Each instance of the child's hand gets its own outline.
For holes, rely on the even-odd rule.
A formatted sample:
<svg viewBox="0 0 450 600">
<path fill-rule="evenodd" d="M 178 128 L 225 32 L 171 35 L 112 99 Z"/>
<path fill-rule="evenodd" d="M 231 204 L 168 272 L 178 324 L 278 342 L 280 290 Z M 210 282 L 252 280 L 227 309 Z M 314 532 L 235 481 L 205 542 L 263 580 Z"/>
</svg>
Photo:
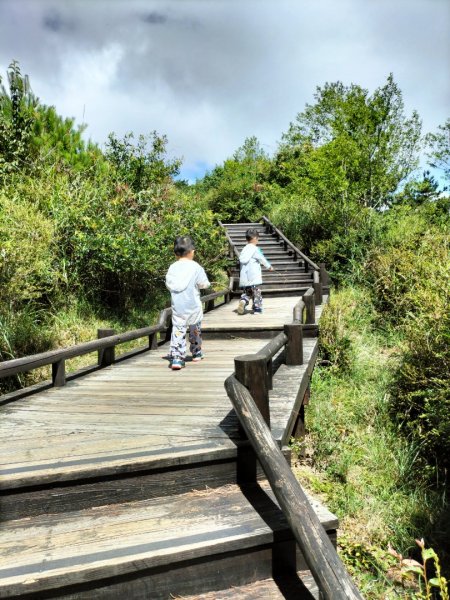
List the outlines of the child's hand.
<svg viewBox="0 0 450 600">
<path fill-rule="evenodd" d="M 274 271 L 274 269 L 272 265 L 268 270 L 270 271 Z"/>
</svg>

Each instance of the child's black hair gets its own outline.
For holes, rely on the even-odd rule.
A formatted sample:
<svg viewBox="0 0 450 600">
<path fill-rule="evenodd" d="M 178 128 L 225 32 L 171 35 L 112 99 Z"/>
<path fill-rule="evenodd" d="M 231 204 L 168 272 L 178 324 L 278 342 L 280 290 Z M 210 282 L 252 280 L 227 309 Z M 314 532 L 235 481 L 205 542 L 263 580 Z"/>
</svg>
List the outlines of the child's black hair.
<svg viewBox="0 0 450 600">
<path fill-rule="evenodd" d="M 193 250 L 195 249 L 194 242 L 190 236 L 177 236 L 174 243 L 174 252 L 176 256 L 181 257 L 185 256 Z"/>
<path fill-rule="evenodd" d="M 255 238 L 259 238 L 259 232 L 257 229 L 251 228 L 247 230 L 245 235 L 248 242 Z"/>
</svg>

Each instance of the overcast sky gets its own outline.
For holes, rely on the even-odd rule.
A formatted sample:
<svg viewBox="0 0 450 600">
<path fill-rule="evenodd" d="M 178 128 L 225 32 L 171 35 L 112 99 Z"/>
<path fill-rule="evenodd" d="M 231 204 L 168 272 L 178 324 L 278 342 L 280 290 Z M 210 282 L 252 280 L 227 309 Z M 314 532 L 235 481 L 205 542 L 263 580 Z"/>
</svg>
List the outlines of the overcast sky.
<svg viewBox="0 0 450 600">
<path fill-rule="evenodd" d="M 136 135 L 155 130 L 168 136 L 170 155 L 184 158 L 182 176 L 193 180 L 234 153 L 247 136 L 256 135 L 267 152 L 274 152 L 283 132 L 313 97 L 316 86 L 339 80 L 347 84 L 356 83 L 374 92 L 392 71 L 403 93 L 407 112 L 416 109 L 422 117 L 425 131 L 433 131 L 450 116 L 450 0 L 122 0 L 0 0 L 0 73 L 3 78 L 12 59 L 18 60 L 23 73 L 29 74 L 33 91 L 44 103 L 54 105 L 60 114 L 88 124 L 86 136 L 103 145 L 111 130 L 120 135 L 132 130 Z"/>
</svg>

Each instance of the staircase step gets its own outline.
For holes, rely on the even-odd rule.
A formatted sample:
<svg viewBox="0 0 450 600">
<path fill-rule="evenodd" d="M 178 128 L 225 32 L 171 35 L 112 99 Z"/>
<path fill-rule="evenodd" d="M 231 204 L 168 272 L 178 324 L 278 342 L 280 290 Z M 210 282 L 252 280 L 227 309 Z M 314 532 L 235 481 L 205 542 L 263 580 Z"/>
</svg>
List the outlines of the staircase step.
<svg viewBox="0 0 450 600">
<path fill-rule="evenodd" d="M 149 598 L 155 600 L 178 595 L 195 594 L 242 585 L 271 577 L 274 560 L 278 565 L 287 552 L 295 552 L 290 530 L 274 499 L 268 483 L 241 488 L 236 485 L 130 503 L 110 505 L 75 512 L 10 521 L 4 525 L 0 542 L 0 598 L 29 595 L 39 599 L 63 597 L 72 599 Z M 336 518 L 316 502 L 310 501 L 332 539 L 338 523 Z M 304 561 L 298 559 L 298 569 L 305 569 Z"/>
<path fill-rule="evenodd" d="M 293 271 L 299 273 L 307 273 L 304 271 L 304 267 L 300 267 L 298 263 L 293 261 L 285 261 L 281 263 L 279 262 L 273 265 L 276 271 Z M 233 276 L 240 272 L 235 267 L 232 273 Z M 263 271 L 263 276 L 269 272 L 263 270 Z M 312 278 L 311 272 L 309 272 L 309 273 Z"/>
<path fill-rule="evenodd" d="M 270 236 L 271 237 L 260 237 L 259 239 L 258 246 L 278 247 L 282 249 L 283 249 L 283 244 L 278 241 Z M 241 239 L 235 243 L 238 247 L 242 248 L 246 245 L 246 241 Z"/>
<path fill-rule="evenodd" d="M 247 222 L 245 223 L 222 223 L 222 225 L 226 228 L 236 228 L 243 227 L 241 228 L 260 227 L 266 227 L 260 223 L 262 222 Z"/>
<path fill-rule="evenodd" d="M 63 468 L 52 476 L 38 475 L 19 488 L 15 480 L 2 479 L 2 489 L 0 495 L 0 513 L 3 522 L 52 513 L 59 513 L 98 507 L 107 504 L 134 501 L 189 492 L 193 489 L 215 488 L 236 482 L 236 448 L 221 447 L 217 444 L 209 449 L 206 443 L 200 449 L 186 447 L 185 453 L 179 452 L 153 457 L 149 454 L 147 461 L 133 455 L 126 461 L 125 457 L 114 470 L 104 467 L 100 469 L 95 465 L 95 458 L 91 458 L 91 463 L 80 473 L 65 472 Z"/>
<path fill-rule="evenodd" d="M 242 586 L 238 586 L 223 590 L 192 596 L 183 596 L 183 600 L 286 600 L 286 598 L 294 598 L 297 600 L 319 600 L 320 596 L 319 590 L 310 571 L 300 571 L 296 574 L 289 575 L 285 574 L 275 578 L 277 579 L 270 578 L 252 583 Z"/>
</svg>

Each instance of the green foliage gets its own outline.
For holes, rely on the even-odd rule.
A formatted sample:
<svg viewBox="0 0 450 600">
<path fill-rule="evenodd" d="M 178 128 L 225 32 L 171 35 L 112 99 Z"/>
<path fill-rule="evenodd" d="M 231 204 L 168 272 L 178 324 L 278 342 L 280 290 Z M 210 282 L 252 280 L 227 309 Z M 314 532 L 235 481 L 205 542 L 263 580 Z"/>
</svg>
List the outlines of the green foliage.
<svg viewBox="0 0 450 600">
<path fill-rule="evenodd" d="M 420 547 L 422 563 L 415 560 L 405 558 L 390 547 L 389 553 L 397 559 L 400 572 L 402 579 L 407 577 L 412 574 L 418 581 L 418 589 L 413 597 L 423 600 L 431 600 L 436 597 L 434 592 L 439 590 L 439 597 L 443 600 L 449 600 L 449 591 L 446 578 L 442 576 L 439 558 L 433 548 L 426 548 L 425 543 L 423 539 L 416 539 L 416 544 Z M 432 567 L 434 573 L 434 577 L 428 577 Z"/>
<path fill-rule="evenodd" d="M 54 261 L 55 244 L 54 239 L 54 225 L 52 221 L 44 216 L 40 210 L 30 201 L 22 201 L 17 193 L 12 193 L 10 198 L 0 191 L 0 306 L 3 311 L 16 311 L 25 301 L 38 300 L 50 292 L 52 288 L 58 284 L 58 271 Z"/>
<path fill-rule="evenodd" d="M 211 173 L 207 174 L 203 180 L 197 187 L 200 192 L 205 194 L 210 207 L 223 222 L 249 222 L 260 219 L 266 209 L 268 198 L 265 182 L 268 173 L 270 162 L 256 138 L 252 137 L 245 140 L 244 145 L 236 151 L 233 158 L 226 160 L 222 166 L 217 166 Z"/>
<path fill-rule="evenodd" d="M 404 187 L 394 198 L 392 205 L 405 204 L 414 207 L 419 207 L 430 202 L 439 203 L 440 197 L 439 184 L 433 175 L 427 170 L 423 172 L 422 180 L 413 179 L 407 182 Z"/>
<path fill-rule="evenodd" d="M 351 369 L 353 358 L 353 351 L 351 341 L 345 332 L 345 326 L 343 320 L 342 310 L 338 302 L 332 297 L 330 302 L 323 311 L 320 322 L 319 343 L 319 348 L 322 365 L 328 365 L 333 371 L 340 372 L 347 372 Z"/>
<path fill-rule="evenodd" d="M 448 119 L 444 125 L 440 125 L 437 132 L 427 134 L 426 138 L 426 142 L 428 146 L 428 154 L 429 164 L 433 167 L 442 170 L 447 181 L 450 181 L 450 119 Z"/>
<path fill-rule="evenodd" d="M 32 137 L 32 126 L 34 113 L 37 105 L 37 100 L 32 93 L 27 75 L 22 77 L 18 63 L 14 61 L 10 66 L 7 72 L 9 91 L 4 87 L 0 76 L 0 182 L 10 173 L 22 169 L 26 169 L 30 166 L 29 162 L 30 148 Z"/>
<path fill-rule="evenodd" d="M 178 174 L 181 163 L 180 159 L 168 160 L 166 156 L 167 137 L 158 135 L 154 130 L 149 136 L 139 135 L 137 143 L 133 144 L 134 135 L 130 133 L 126 134 L 122 140 L 117 138 L 112 132 L 109 136 L 105 156 L 108 161 L 115 167 L 115 176 L 120 185 L 129 187 L 131 191 L 137 193 L 144 190 L 158 193 L 160 191 L 157 186 L 162 186 L 168 183 L 172 177 Z"/>
<path fill-rule="evenodd" d="M 450 323 L 448 305 L 448 283 L 450 279 L 450 266 L 447 228 L 442 216 L 430 223 L 430 209 L 437 208 L 432 204 L 416 209 L 409 206 L 401 206 L 385 215 L 384 246 L 373 250 L 366 264 L 365 278 L 372 290 L 374 300 L 379 312 L 379 320 L 386 326 L 402 327 L 404 339 L 403 351 L 391 388 L 391 414 L 406 436 L 410 437 L 420 446 L 423 459 L 428 465 L 429 473 L 444 472 L 449 467 L 450 445 L 450 353 L 449 349 L 450 333 Z"/>
<path fill-rule="evenodd" d="M 381 334 L 377 329 L 377 314 L 370 293 L 362 288 L 346 287 L 334 293 L 334 303 L 326 319 L 338 318 L 338 331 L 350 340 L 353 352 L 349 370 L 316 367 L 312 378 L 311 399 L 307 414 L 308 437 L 301 447 L 309 466 L 301 467 L 301 476 L 315 492 L 320 493 L 332 511 L 340 517 L 339 547 L 344 560 L 367 598 L 394 597 L 400 592 L 404 598 L 414 598 L 419 589 L 414 581 L 404 580 L 386 549 L 390 544 L 400 549 L 406 556 L 414 545 L 414 539 L 424 535 L 448 563 L 450 523 L 448 517 L 448 503 L 445 491 L 430 488 L 420 455 L 421 445 L 399 435 L 390 418 L 393 383 L 399 362 L 398 349 L 402 340 L 398 333 Z"/>
<path fill-rule="evenodd" d="M 395 376 L 392 388 L 392 402 L 391 411 L 393 416 L 400 425 L 405 435 L 409 435 L 420 443 L 422 456 L 428 464 L 427 468 L 431 474 L 445 473 L 450 464 L 450 319 L 447 305 L 443 312 L 438 308 L 431 313 L 422 312 L 420 316 L 410 320 L 406 328 L 406 348 Z"/>
<path fill-rule="evenodd" d="M 402 95 L 391 74 L 384 86 L 376 90 L 372 96 L 358 85 L 345 86 L 340 82 L 329 84 L 317 89 L 315 104 L 306 106 L 284 136 L 270 173 L 270 181 L 283 190 L 281 201 L 272 204 L 271 217 L 314 259 L 326 262 L 334 277 L 341 280 L 353 270 L 354 264 L 362 261 L 370 247 L 380 242 L 379 210 L 390 205 L 401 183 L 412 171 L 417 163 L 420 134 L 420 120 L 415 112 L 411 117 L 405 117 Z"/>
<path fill-rule="evenodd" d="M 70 306 L 82 297 L 90 306 L 89 315 L 107 308 L 110 315 L 120 314 L 121 323 L 136 324 L 143 314 L 151 314 L 151 306 L 164 306 L 169 298 L 164 285 L 165 272 L 173 259 L 173 240 L 176 235 L 189 233 L 196 240 L 197 258 L 206 268 L 211 279 L 219 282 L 226 260 L 225 239 L 205 201 L 186 187 L 174 184 L 173 177 L 179 172 L 180 160 L 167 157 L 167 138 L 154 132 L 149 136 L 139 136 L 135 144 L 131 133 L 120 139 L 111 133 L 105 154 L 95 145 L 83 141 L 83 127 L 76 127 L 72 119 L 62 119 L 53 108 L 40 104 L 31 91 L 28 78 L 21 75 L 18 65 L 14 62 L 8 72 L 9 89 L 2 88 L 0 94 L 0 285 L 1 354 L 8 358 L 47 349 L 57 343 L 66 343 L 61 331 L 64 315 L 73 312 Z M 80 327 L 80 335 L 88 334 Z"/>
<path fill-rule="evenodd" d="M 349 198 L 364 206 L 378 208 L 389 203 L 389 197 L 396 190 L 398 185 L 413 169 L 417 163 L 416 155 L 420 136 L 420 121 L 416 112 L 409 118 L 405 117 L 402 95 L 391 74 L 384 86 L 376 90 L 372 97 L 361 87 L 353 84 L 346 88 L 340 81 L 317 89 L 315 105 L 307 105 L 304 112 L 299 114 L 283 138 L 287 151 L 296 150 L 299 154 L 295 162 L 319 149 L 325 155 L 321 167 L 327 164 L 330 177 L 340 182 L 337 193 L 347 190 Z M 310 173 L 307 160 L 303 167 Z M 313 170 L 312 175 L 316 177 L 321 176 Z"/>
</svg>

